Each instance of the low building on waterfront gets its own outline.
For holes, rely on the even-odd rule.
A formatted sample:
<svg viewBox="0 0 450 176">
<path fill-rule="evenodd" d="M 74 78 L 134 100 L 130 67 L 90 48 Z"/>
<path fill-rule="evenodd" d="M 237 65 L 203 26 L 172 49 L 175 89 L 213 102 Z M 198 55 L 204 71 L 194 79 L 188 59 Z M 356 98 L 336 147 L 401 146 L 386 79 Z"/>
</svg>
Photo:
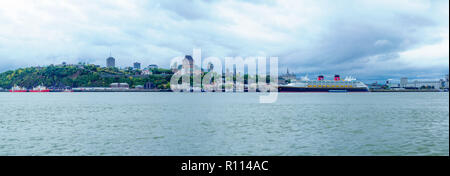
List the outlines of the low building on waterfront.
<svg viewBox="0 0 450 176">
<path fill-rule="evenodd" d="M 413 88 L 424 89 L 424 88 L 429 89 L 439 89 L 443 88 L 443 81 L 441 80 L 416 80 L 409 83 L 408 83 L 406 88 L 413 87 Z"/>
<path fill-rule="evenodd" d="M 443 79 L 418 79 L 410 81 L 407 77 L 403 77 L 396 81 L 390 79 L 386 81 L 386 87 L 389 89 L 448 89 L 448 75 Z"/>
<path fill-rule="evenodd" d="M 129 84 L 127 83 L 111 83 L 110 86 L 112 89 L 129 89 Z"/>
<path fill-rule="evenodd" d="M 383 84 L 380 84 L 377 82 L 373 83 L 368 85 L 369 89 L 369 90 L 373 90 L 386 89 L 387 87 L 387 86 Z"/>
<path fill-rule="evenodd" d="M 79 87 L 77 88 L 73 88 L 71 89 L 75 92 L 91 91 L 98 91 L 100 92 L 105 91 L 109 91 L 113 89 L 106 87 Z"/>
<path fill-rule="evenodd" d="M 410 89 L 440 89 L 445 87 L 445 83 L 443 79 L 439 80 L 420 80 L 408 81 L 408 79 L 406 78 L 401 78 L 400 85 L 401 88 Z"/>
</svg>

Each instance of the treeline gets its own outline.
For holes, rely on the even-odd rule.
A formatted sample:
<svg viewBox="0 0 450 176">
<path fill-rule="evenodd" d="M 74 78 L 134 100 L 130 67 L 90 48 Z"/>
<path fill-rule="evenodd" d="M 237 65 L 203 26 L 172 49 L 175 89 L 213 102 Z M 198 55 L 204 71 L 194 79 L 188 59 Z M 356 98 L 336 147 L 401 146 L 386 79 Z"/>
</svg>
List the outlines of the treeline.
<svg viewBox="0 0 450 176">
<path fill-rule="evenodd" d="M 141 75 L 142 71 L 129 68 L 130 69 L 106 68 L 88 64 L 82 65 L 57 65 L 59 66 L 52 65 L 44 67 L 35 67 L 23 68 L 11 71 L 0 73 L 0 87 L 6 88 L 8 89 L 15 85 L 27 88 L 31 88 L 39 85 L 43 85 L 47 87 L 58 88 L 63 88 L 67 86 L 72 87 L 109 87 L 111 83 L 119 82 L 122 83 L 128 83 L 132 87 L 139 85 L 143 85 L 148 82 L 152 83 L 155 86 L 160 89 L 166 89 L 170 88 L 170 79 L 173 73 L 167 69 L 156 69 L 150 70 L 154 73 L 151 75 Z"/>
</svg>

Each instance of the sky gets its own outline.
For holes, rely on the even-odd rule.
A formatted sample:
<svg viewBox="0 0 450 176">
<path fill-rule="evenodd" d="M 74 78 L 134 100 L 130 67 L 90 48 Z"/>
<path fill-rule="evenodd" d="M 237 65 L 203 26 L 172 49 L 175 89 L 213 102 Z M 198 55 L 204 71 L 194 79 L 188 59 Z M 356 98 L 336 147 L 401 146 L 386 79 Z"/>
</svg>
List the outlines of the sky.
<svg viewBox="0 0 450 176">
<path fill-rule="evenodd" d="M 155 64 L 168 68 L 172 58 L 192 53 L 194 48 L 202 49 L 202 58 L 210 56 L 222 57 L 276 56 L 279 60 L 279 68 L 283 73 L 287 69 L 300 75 L 335 74 L 347 75 L 366 80 L 380 80 L 403 77 L 427 79 L 441 78 L 449 72 L 449 0 L 443 0 L 353 0 L 276 0 L 226 0 L 222 1 L 208 0 L 159 0 L 68 0 L 64 1 L 46 0 L 1 0 L 0 5 L 0 72 L 23 67 L 52 64 L 85 62 L 104 66 L 107 58 L 111 53 L 119 67 L 132 66 L 133 62 L 140 62 L 144 65 Z"/>
</svg>

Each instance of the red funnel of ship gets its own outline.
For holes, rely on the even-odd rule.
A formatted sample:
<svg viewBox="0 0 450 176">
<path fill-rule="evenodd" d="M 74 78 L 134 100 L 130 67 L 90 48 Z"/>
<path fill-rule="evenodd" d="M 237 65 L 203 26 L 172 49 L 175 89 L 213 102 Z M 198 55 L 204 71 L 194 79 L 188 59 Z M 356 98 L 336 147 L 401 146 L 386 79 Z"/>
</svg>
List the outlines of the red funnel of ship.
<svg viewBox="0 0 450 176">
<path fill-rule="evenodd" d="M 334 80 L 335 81 L 340 81 L 340 76 L 339 75 L 335 75 Z"/>
<path fill-rule="evenodd" d="M 321 76 L 318 76 L 318 81 L 320 81 L 324 80 L 324 76 L 323 75 L 319 75 Z"/>
</svg>

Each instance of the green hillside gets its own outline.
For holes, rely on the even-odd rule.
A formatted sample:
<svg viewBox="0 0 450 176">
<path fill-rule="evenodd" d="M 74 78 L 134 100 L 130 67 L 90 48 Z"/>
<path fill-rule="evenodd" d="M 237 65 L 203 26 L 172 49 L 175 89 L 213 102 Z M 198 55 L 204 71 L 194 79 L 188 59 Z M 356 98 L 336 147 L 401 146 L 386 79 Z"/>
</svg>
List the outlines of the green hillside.
<svg viewBox="0 0 450 176">
<path fill-rule="evenodd" d="M 169 83 L 172 72 L 166 69 L 154 69 L 152 70 L 154 74 L 150 75 L 141 75 L 141 70 L 135 70 L 131 69 L 120 70 L 117 68 L 106 68 L 88 64 L 80 64 L 78 65 L 57 65 L 59 66 L 52 65 L 44 67 L 34 67 L 17 69 L 17 70 L 0 73 L 0 87 L 6 88 L 10 88 L 15 85 L 29 88 L 41 85 L 48 87 L 63 87 L 67 86 L 74 87 L 109 87 L 110 83 L 119 82 L 128 83 L 130 87 L 134 87 L 137 85 L 143 85 L 147 82 L 153 83 L 157 88 L 164 89 L 170 87 Z"/>
</svg>

